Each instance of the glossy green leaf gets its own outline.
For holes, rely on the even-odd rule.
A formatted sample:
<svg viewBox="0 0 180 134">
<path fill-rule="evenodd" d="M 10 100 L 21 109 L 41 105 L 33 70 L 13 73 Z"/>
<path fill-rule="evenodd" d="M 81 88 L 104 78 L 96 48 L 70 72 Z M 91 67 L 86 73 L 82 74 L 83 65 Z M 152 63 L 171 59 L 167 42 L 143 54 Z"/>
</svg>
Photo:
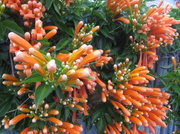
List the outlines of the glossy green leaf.
<svg viewBox="0 0 180 134">
<path fill-rule="evenodd" d="M 35 102 L 36 106 L 40 106 L 38 105 L 50 94 L 53 90 L 50 85 L 47 85 L 43 83 L 44 84 L 40 84 L 35 91 Z"/>
<path fill-rule="evenodd" d="M 57 13 L 60 15 L 59 8 L 58 10 L 58 5 L 56 5 L 55 1 L 53 4 L 54 9 L 56 12 Z"/>
<path fill-rule="evenodd" d="M 3 40 L 4 39 L 5 31 L 4 27 L 3 26 L 1 22 L 0 24 L 0 40 Z"/>
<path fill-rule="evenodd" d="M 107 113 L 104 114 L 105 119 L 108 124 L 112 125 L 113 123 L 111 116 Z"/>
<path fill-rule="evenodd" d="M 63 66 L 62 62 L 59 60 L 55 58 L 54 59 L 58 68 L 62 68 Z"/>
<path fill-rule="evenodd" d="M 100 118 L 97 123 L 97 127 L 96 125 L 97 131 L 96 129 L 97 133 L 98 134 L 103 134 L 104 132 L 105 126 L 106 128 L 106 123 L 104 118 Z"/>
<path fill-rule="evenodd" d="M 52 4 L 54 0 L 46 0 L 46 5 L 48 11 L 50 9 Z"/>
<path fill-rule="evenodd" d="M 43 77 L 39 74 L 35 72 L 35 73 L 25 79 L 26 80 L 21 81 L 21 83 L 26 83 L 39 82 L 44 82 L 44 81 Z"/>
<path fill-rule="evenodd" d="M 94 112 L 92 116 L 92 123 L 94 123 L 101 115 L 102 111 L 101 110 L 97 110 L 99 111 Z"/>
<path fill-rule="evenodd" d="M 0 117 L 4 116 L 6 113 L 11 107 L 12 102 L 11 104 L 10 101 L 6 100 L 8 101 L 6 101 L 2 103 L 1 101 L 0 108 L 1 106 L 0 111 Z"/>
<path fill-rule="evenodd" d="M 67 107 L 65 107 L 64 110 L 64 117 L 63 118 L 65 122 L 68 118 L 70 114 L 70 109 Z"/>
<path fill-rule="evenodd" d="M 8 30 L 17 34 L 21 36 L 24 36 L 24 31 L 21 29 L 23 28 L 21 28 L 13 21 L 6 20 L 2 22 L 2 25 L 8 29 Z"/>
<path fill-rule="evenodd" d="M 34 40 L 39 42 L 43 45 L 50 45 L 50 42 L 45 38 L 41 39 L 43 40 Z"/>
<path fill-rule="evenodd" d="M 173 67 L 173 65 L 171 63 L 170 65 L 162 66 L 161 68 L 165 69 L 169 69 Z"/>
<path fill-rule="evenodd" d="M 56 50 L 60 50 L 66 46 L 70 43 L 70 40 L 68 38 L 64 38 L 60 40 L 59 41 L 56 45 Z"/>
<path fill-rule="evenodd" d="M 99 18 L 105 20 L 103 21 L 107 21 L 106 18 L 105 13 L 103 11 L 99 10 L 95 10 L 94 12 L 93 10 L 93 14 L 97 16 Z"/>
</svg>

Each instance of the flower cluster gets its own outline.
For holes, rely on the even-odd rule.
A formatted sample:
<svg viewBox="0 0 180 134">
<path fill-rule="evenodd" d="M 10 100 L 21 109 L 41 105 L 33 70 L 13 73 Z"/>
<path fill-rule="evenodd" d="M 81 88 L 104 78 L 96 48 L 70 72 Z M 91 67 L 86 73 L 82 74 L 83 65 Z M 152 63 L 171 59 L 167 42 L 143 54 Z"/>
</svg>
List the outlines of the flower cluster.
<svg viewBox="0 0 180 134">
<path fill-rule="evenodd" d="M 155 128 L 157 124 L 163 127 L 166 127 L 166 124 L 162 121 L 165 119 L 166 115 L 166 110 L 168 109 L 165 105 L 169 104 L 168 103 L 168 99 L 171 95 L 165 92 L 161 92 L 161 89 L 157 88 L 152 88 L 145 86 L 151 81 L 156 79 L 148 74 L 149 72 L 145 66 L 136 67 L 135 69 L 131 70 L 129 68 L 129 59 L 125 59 L 127 60 L 123 63 L 115 64 L 114 67 L 115 72 L 114 75 L 114 80 L 109 80 L 108 82 L 107 89 L 102 90 L 102 101 L 105 102 L 109 101 L 114 107 L 115 108 L 117 113 L 121 114 L 124 118 L 124 122 L 130 123 L 134 123 L 131 133 L 137 133 L 136 126 L 136 125 L 141 126 L 148 127 L 151 131 L 153 133 L 155 133 L 154 127 Z M 109 131 L 111 132 L 119 130 L 119 127 L 123 127 L 121 129 L 122 132 L 123 128 L 126 132 L 127 131 L 122 121 L 117 123 L 122 125 L 115 126 L 112 129 L 108 124 L 108 126 L 105 130 L 106 132 Z"/>
<path fill-rule="evenodd" d="M 112 58 L 107 55 L 108 52 L 105 52 L 104 56 L 100 56 L 103 54 L 103 50 L 93 50 L 93 46 L 84 44 L 77 49 L 75 49 L 71 52 L 66 54 L 62 53 L 57 54 L 54 58 L 49 52 L 45 55 L 39 51 L 40 47 L 36 46 L 41 42 L 36 42 L 35 45 L 28 42 L 29 40 L 27 35 L 30 35 L 30 34 L 26 33 L 25 39 L 14 33 L 10 32 L 8 36 L 11 43 L 10 52 L 15 53 L 14 62 L 16 62 L 15 69 L 20 70 L 17 74 L 22 78 L 21 80 L 13 76 L 5 73 L 2 77 L 4 80 L 2 84 L 12 86 L 18 86 L 17 94 L 21 96 L 21 95 L 28 94 L 29 97 L 35 101 L 33 106 L 22 105 L 17 109 L 28 114 L 20 114 L 15 117 L 9 121 L 7 120 L 3 120 L 4 124 L 4 128 L 8 128 L 5 122 L 10 122 L 9 125 L 13 125 L 17 123 L 21 120 L 27 117 L 31 118 L 34 124 L 38 119 L 46 123 L 46 121 L 50 121 L 56 124 L 61 127 L 49 126 L 49 125 L 42 129 L 44 132 L 46 128 L 49 133 L 53 127 L 53 131 L 74 133 L 77 130 L 71 130 L 77 128 L 73 125 L 66 122 L 62 122 L 54 117 L 49 117 L 49 114 L 53 112 L 58 113 L 58 110 L 48 111 L 46 107 L 45 109 L 41 108 L 41 101 L 46 98 L 43 95 L 43 99 L 39 99 L 38 92 L 42 88 L 47 86 L 47 87 L 51 88 L 49 94 L 54 90 L 59 90 L 56 92 L 61 92 L 65 95 L 62 99 L 57 96 L 52 97 L 56 103 L 56 105 L 60 104 L 64 106 L 64 107 L 75 108 L 75 110 L 72 110 L 73 114 L 72 120 L 75 121 L 76 119 L 76 111 L 78 110 L 82 112 L 86 115 L 88 115 L 87 94 L 87 90 L 90 92 L 94 92 L 98 79 L 98 73 L 92 70 L 91 66 L 101 66 L 108 63 Z M 37 19 L 35 27 L 36 31 L 40 31 L 39 33 L 35 32 L 31 32 L 31 33 L 31 37 L 40 38 L 44 38 L 49 39 L 52 34 L 48 36 L 48 33 L 43 37 L 42 33 L 44 32 L 44 29 L 50 29 L 54 28 L 56 30 L 56 26 L 48 26 L 43 29 L 41 26 L 41 21 Z M 34 75 L 33 70 L 37 71 L 35 75 L 41 78 L 31 82 L 35 82 L 35 88 L 30 90 L 32 83 L 26 82 L 26 80 Z M 77 33 L 79 35 L 79 30 L 77 30 L 79 26 L 83 22 L 79 22 L 75 30 L 75 37 Z M 92 37 L 92 33 L 98 29 L 98 27 L 96 27 L 91 30 L 91 39 Z M 88 41 L 85 36 L 83 40 L 83 44 Z M 27 131 L 30 129 L 29 127 L 22 131 Z M 35 31 L 34 29 L 31 31 Z M 36 110 L 40 110 L 39 112 Z M 82 129 L 78 128 L 82 131 Z"/>
<path fill-rule="evenodd" d="M 7 7 L 12 9 L 13 10 L 17 12 L 19 12 L 20 15 L 23 16 L 24 24 L 25 26 L 29 26 L 32 25 L 33 21 L 34 22 L 33 20 L 35 19 L 35 21 L 38 20 L 44 15 L 42 14 L 45 10 L 45 8 L 42 4 L 41 2 L 37 2 L 37 0 L 29 0 L 27 3 L 27 4 L 23 2 L 22 2 L 19 0 L 8 0 L 6 4 Z"/>
<path fill-rule="evenodd" d="M 142 14 L 141 13 L 140 11 L 141 1 L 135 1 L 137 0 L 132 1 L 124 0 L 126 1 L 121 1 L 115 0 L 117 1 L 108 1 L 107 4 L 107 9 L 113 12 L 113 16 L 114 18 L 120 14 L 127 8 L 129 8 L 129 16 L 127 16 L 127 18 L 122 17 L 114 19 L 117 21 L 121 21 L 127 24 L 131 24 L 132 28 L 136 35 L 134 35 L 130 36 L 130 40 L 132 43 L 131 45 L 133 50 L 136 52 L 140 52 L 140 56 L 138 65 L 141 66 L 145 66 L 151 68 L 153 68 L 153 63 L 158 60 L 158 56 L 156 54 L 156 49 L 160 46 L 172 45 L 172 44 L 174 40 L 178 35 L 176 29 L 172 28 L 173 25 L 180 24 L 180 20 L 175 20 L 174 18 L 169 16 L 169 12 L 172 8 L 168 5 L 162 6 L 163 4 L 163 0 L 160 3 L 157 7 L 152 7 L 148 9 L 146 13 Z"/>
</svg>

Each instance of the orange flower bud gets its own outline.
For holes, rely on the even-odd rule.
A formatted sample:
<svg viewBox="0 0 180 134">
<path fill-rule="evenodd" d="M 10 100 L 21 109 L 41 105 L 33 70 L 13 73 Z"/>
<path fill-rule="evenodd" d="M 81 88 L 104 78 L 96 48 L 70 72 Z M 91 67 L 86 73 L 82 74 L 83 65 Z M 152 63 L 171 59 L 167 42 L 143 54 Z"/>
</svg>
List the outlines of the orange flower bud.
<svg viewBox="0 0 180 134">
<path fill-rule="evenodd" d="M 92 35 L 88 35 L 84 38 L 83 43 L 90 41 L 93 37 Z"/>
<path fill-rule="evenodd" d="M 89 31 L 93 32 L 97 31 L 99 28 L 99 26 L 97 26 L 93 28 Z"/>
<path fill-rule="evenodd" d="M 123 17 L 121 17 L 113 20 L 117 21 L 121 21 L 127 24 L 131 23 L 130 22 L 129 20 Z"/>
<path fill-rule="evenodd" d="M 3 74 L 2 77 L 2 78 L 6 80 L 19 82 L 19 80 L 15 77 L 11 75 L 7 74 Z"/>
<path fill-rule="evenodd" d="M 31 54 L 33 55 L 42 61 L 47 62 L 47 61 L 43 54 L 37 50 L 32 47 L 33 48 L 29 48 L 30 55 Z"/>
<path fill-rule="evenodd" d="M 59 111 L 57 110 L 52 110 L 47 113 L 53 115 L 58 115 L 59 113 Z"/>
<path fill-rule="evenodd" d="M 20 134 L 27 134 L 30 128 L 31 127 L 28 127 L 24 129 Z"/>
<path fill-rule="evenodd" d="M 18 95 L 22 95 L 23 94 L 27 91 L 28 91 L 28 89 L 24 87 L 23 87 L 19 89 L 17 93 Z"/>
<path fill-rule="evenodd" d="M 58 125 L 59 126 L 60 126 L 64 123 L 58 119 L 54 117 L 50 117 L 46 119 L 44 119 L 50 121 Z"/>
<path fill-rule="evenodd" d="M 74 126 L 74 125 L 68 122 L 63 122 L 63 125 L 62 123 L 61 127 L 66 128 L 73 128 Z"/>
<path fill-rule="evenodd" d="M 75 39 L 76 37 L 76 36 L 78 33 L 80 29 L 83 25 L 84 24 L 83 21 L 80 21 L 75 28 L 74 37 Z"/>
<path fill-rule="evenodd" d="M 57 31 L 58 30 L 54 29 L 50 31 L 44 36 L 45 39 L 49 39 L 54 36 L 57 32 Z"/>
<path fill-rule="evenodd" d="M 75 104 L 75 107 L 81 111 L 84 111 L 84 108 L 82 106 Z"/>
<path fill-rule="evenodd" d="M 20 110 L 20 111 L 29 113 L 30 111 L 30 109 L 26 108 L 22 108 L 24 107 L 18 109 Z"/>
<path fill-rule="evenodd" d="M 8 35 L 9 39 L 14 43 L 21 47 L 22 47 L 26 50 L 28 51 L 30 47 L 31 48 L 32 47 L 31 44 L 30 44 L 24 39 L 18 35 L 12 32 L 11 31 Z"/>
<path fill-rule="evenodd" d="M 18 115 L 9 121 L 9 125 L 13 125 L 17 123 L 21 120 L 27 117 L 31 117 L 29 116 L 31 115 L 21 114 L 19 115 Z"/>
<path fill-rule="evenodd" d="M 171 58 L 172 62 L 173 66 L 174 66 L 174 70 L 176 70 L 176 66 L 177 66 L 175 57 L 173 57 Z"/>
</svg>

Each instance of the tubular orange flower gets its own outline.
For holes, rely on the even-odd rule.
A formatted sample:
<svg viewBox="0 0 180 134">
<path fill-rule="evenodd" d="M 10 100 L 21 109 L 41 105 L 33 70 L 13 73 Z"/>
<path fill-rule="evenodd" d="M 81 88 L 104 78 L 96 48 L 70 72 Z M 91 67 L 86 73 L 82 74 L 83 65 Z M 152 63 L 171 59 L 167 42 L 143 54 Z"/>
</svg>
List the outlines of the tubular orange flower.
<svg viewBox="0 0 180 134">
<path fill-rule="evenodd" d="M 66 131 L 70 133 L 71 134 L 82 134 L 80 132 L 75 130 L 72 128 L 66 128 Z"/>
<path fill-rule="evenodd" d="M 121 17 L 113 20 L 117 21 L 121 21 L 127 24 L 131 23 L 130 22 L 129 20 L 123 17 Z"/>
<path fill-rule="evenodd" d="M 48 131 L 48 129 L 46 125 L 45 126 L 44 124 L 43 133 L 47 133 Z"/>
<path fill-rule="evenodd" d="M 107 126 L 112 134 L 116 134 L 115 130 L 114 129 L 111 125 L 108 124 Z"/>
<path fill-rule="evenodd" d="M 33 124 L 34 123 L 40 118 L 38 116 L 34 116 L 34 118 L 32 120 Z"/>
<path fill-rule="evenodd" d="M 3 74 L 2 77 L 2 78 L 6 80 L 19 82 L 19 80 L 15 77 L 11 75 L 7 74 Z"/>
<path fill-rule="evenodd" d="M 62 123 L 61 127 L 66 128 L 73 128 L 74 126 L 74 125 L 68 122 L 63 122 L 63 125 Z"/>
<path fill-rule="evenodd" d="M 75 39 L 76 37 L 76 36 L 78 33 L 80 29 L 83 25 L 84 24 L 83 21 L 80 21 L 77 25 L 75 29 L 74 36 Z"/>
<path fill-rule="evenodd" d="M 176 62 L 176 61 L 175 57 L 173 57 L 171 58 L 174 69 L 175 71 L 176 69 L 176 65 L 177 67 Z"/>
<path fill-rule="evenodd" d="M 81 106 L 76 104 L 74 105 L 78 110 L 83 111 L 84 111 L 84 108 Z"/>
<path fill-rule="evenodd" d="M 99 50 L 97 50 L 93 52 L 84 57 L 83 59 L 78 66 L 78 68 L 79 68 L 88 63 L 96 60 L 99 58 L 102 52 Z"/>
<path fill-rule="evenodd" d="M 59 113 L 59 111 L 57 110 L 52 110 L 47 113 L 53 115 L 58 115 Z"/>
<path fill-rule="evenodd" d="M 19 89 L 17 93 L 18 95 L 22 95 L 23 94 L 27 91 L 28 91 L 28 89 L 24 87 L 23 87 Z"/>
<path fill-rule="evenodd" d="M 44 77 L 46 77 L 46 72 L 42 66 L 36 63 L 35 65 L 34 63 L 34 70 L 36 70 L 36 72 L 37 72 Z"/>
<path fill-rule="evenodd" d="M 87 45 L 83 44 L 79 49 L 74 51 L 72 54 L 72 56 L 71 54 L 68 60 L 69 63 L 71 64 L 77 59 L 81 57 L 83 53 L 87 50 Z"/>
<path fill-rule="evenodd" d="M 47 121 L 47 120 L 52 122 L 58 125 L 59 126 L 60 126 L 64 123 L 58 119 L 54 117 L 50 117 L 44 120 Z"/>
<path fill-rule="evenodd" d="M 31 115 L 21 114 L 19 115 L 18 115 L 9 121 L 9 125 L 13 125 L 17 123 L 21 120 L 27 117 L 31 117 L 29 116 Z"/>
<path fill-rule="evenodd" d="M 58 29 L 58 27 L 56 26 L 46 26 L 44 27 L 43 28 L 43 29 L 48 30 Z"/>
<path fill-rule="evenodd" d="M 37 60 L 25 52 L 18 52 L 16 55 L 17 59 L 22 62 L 24 62 L 32 66 L 34 66 L 34 64 L 39 63 Z"/>
<path fill-rule="evenodd" d="M 130 116 L 131 114 L 128 109 L 127 109 L 120 103 L 116 101 L 114 101 L 118 107 L 122 110 L 125 115 Z"/>
<path fill-rule="evenodd" d="M 70 54 L 65 54 L 59 53 L 61 54 L 57 54 L 56 57 L 56 58 L 62 62 L 67 62 L 67 61 L 69 58 L 71 54 L 69 53 Z"/>
<path fill-rule="evenodd" d="M 97 31 L 99 28 L 99 26 L 97 26 L 93 28 L 89 31 L 93 32 Z"/>
<path fill-rule="evenodd" d="M 130 134 L 129 130 L 123 125 L 122 124 L 122 128 L 125 130 L 126 134 Z"/>
<path fill-rule="evenodd" d="M 47 62 L 47 61 L 43 54 L 41 53 L 37 50 L 33 48 L 30 48 L 29 50 L 30 54 L 32 54 L 39 59 L 45 62 Z"/>
<path fill-rule="evenodd" d="M 158 116 L 151 112 L 148 112 L 149 118 L 150 118 L 154 121 L 159 125 L 163 127 L 168 127 L 166 125 Z"/>
<path fill-rule="evenodd" d="M 75 125 L 74 124 L 73 129 L 78 131 L 81 132 L 83 131 L 83 128 L 80 126 Z"/>
<path fill-rule="evenodd" d="M 20 111 L 28 113 L 31 111 L 29 108 L 24 108 L 22 107 L 18 109 L 20 110 Z"/>
<path fill-rule="evenodd" d="M 93 37 L 92 35 L 88 35 L 84 38 L 83 43 L 90 41 Z"/>
<path fill-rule="evenodd" d="M 54 29 L 50 31 L 44 36 L 45 39 L 49 39 L 54 36 L 57 32 L 57 31 L 58 30 Z"/>
<path fill-rule="evenodd" d="M 12 32 L 11 31 L 8 35 L 8 36 L 11 41 L 19 46 L 23 47 L 24 49 L 28 51 L 30 47 L 31 48 L 32 47 L 31 44 L 30 44 L 24 39 L 18 35 Z"/>
<path fill-rule="evenodd" d="M 30 127 L 28 127 L 24 129 L 20 134 L 27 134 L 28 130 L 29 132 Z"/>
<path fill-rule="evenodd" d="M 88 70 L 89 69 L 83 68 L 79 69 L 78 69 L 74 72 L 76 73 L 70 76 L 72 78 L 84 78 L 88 76 L 90 76 L 90 74 Z"/>
<path fill-rule="evenodd" d="M 67 80 L 67 75 L 61 75 L 58 79 L 56 83 L 59 84 L 59 83 Z"/>
<path fill-rule="evenodd" d="M 5 85 L 13 85 L 14 81 L 3 81 L 2 83 Z"/>
<path fill-rule="evenodd" d="M 142 123 L 138 118 L 134 116 L 130 116 L 129 119 L 130 117 L 130 121 L 140 126 L 142 125 Z"/>
</svg>

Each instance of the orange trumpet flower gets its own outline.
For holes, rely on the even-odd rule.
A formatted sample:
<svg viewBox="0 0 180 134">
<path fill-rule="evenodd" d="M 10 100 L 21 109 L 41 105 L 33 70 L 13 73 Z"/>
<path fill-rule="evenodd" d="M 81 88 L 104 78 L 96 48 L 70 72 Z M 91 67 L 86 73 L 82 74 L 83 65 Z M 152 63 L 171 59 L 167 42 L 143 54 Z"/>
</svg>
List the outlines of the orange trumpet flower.
<svg viewBox="0 0 180 134">
<path fill-rule="evenodd" d="M 29 116 L 31 115 L 21 114 L 14 117 L 14 118 L 9 121 L 9 125 L 13 125 L 17 123 L 21 120 L 27 117 L 31 117 Z"/>
<path fill-rule="evenodd" d="M 12 32 L 11 31 L 8 35 L 9 38 L 12 42 L 21 47 L 28 51 L 30 47 L 31 48 L 32 47 L 30 43 L 29 43 L 24 39 L 18 35 Z"/>
<path fill-rule="evenodd" d="M 60 126 L 64 123 L 62 121 L 54 117 L 48 117 L 50 118 L 46 118 L 45 121 L 50 121 L 58 125 L 59 126 Z"/>
</svg>

